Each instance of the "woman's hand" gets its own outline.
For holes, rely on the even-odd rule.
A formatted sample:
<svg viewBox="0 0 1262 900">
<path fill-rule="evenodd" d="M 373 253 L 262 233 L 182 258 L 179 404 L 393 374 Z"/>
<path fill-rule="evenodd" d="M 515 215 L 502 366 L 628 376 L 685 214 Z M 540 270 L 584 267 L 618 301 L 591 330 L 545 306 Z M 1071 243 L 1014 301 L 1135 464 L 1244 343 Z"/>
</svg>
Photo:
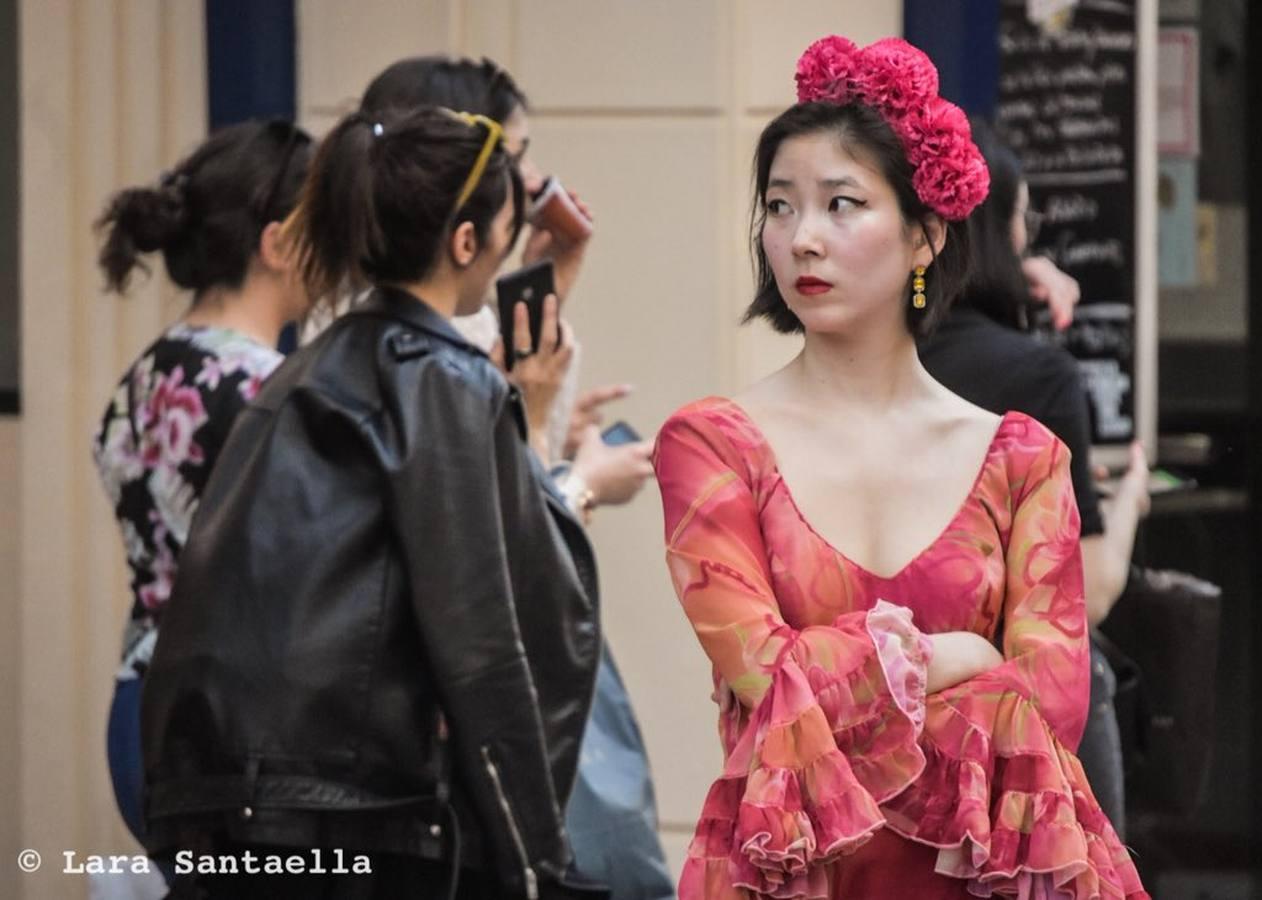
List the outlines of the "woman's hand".
<svg viewBox="0 0 1262 900">
<path fill-rule="evenodd" d="M 624 397 L 631 393 L 633 387 L 627 384 L 617 384 L 597 387 L 581 393 L 575 403 L 561 455 L 564 459 L 573 459 L 583 438 L 589 427 L 602 425 L 604 419 L 600 408 L 605 404 Z"/>
<path fill-rule="evenodd" d="M 983 637 L 973 632 L 959 631 L 927 635 L 933 648 L 932 655 L 927 674 L 927 693 L 933 694 L 968 680 L 1003 663 L 1003 656 L 997 648 Z"/>
<path fill-rule="evenodd" d="M 1097 490 L 1101 496 L 1099 504 L 1104 526 L 1103 533 L 1084 537 L 1079 541 L 1082 553 L 1088 625 L 1094 627 L 1103 622 L 1124 592 L 1129 576 L 1137 526 L 1150 509 L 1149 472 L 1142 444 L 1136 441 L 1131 444 L 1128 469 L 1118 478 L 1110 481 L 1107 468 L 1096 466 Z"/>
<path fill-rule="evenodd" d="M 529 265 L 542 259 L 551 259 L 554 270 L 554 280 L 559 298 L 562 302 L 567 300 L 579 273 L 591 235 L 577 241 L 571 241 L 553 234 L 547 230 L 531 226 L 524 248 L 522 259 L 523 265 Z M 589 208 L 574 192 L 568 192 L 571 199 L 578 208 L 589 220 L 594 220 Z"/>
<path fill-rule="evenodd" d="M 1023 273 L 1027 280 L 1030 296 L 1036 300 L 1046 303 L 1050 310 L 1054 326 L 1058 330 L 1064 330 L 1073 322 L 1074 308 L 1080 299 L 1080 289 L 1077 280 L 1060 269 L 1046 256 L 1025 257 L 1021 262 Z"/>
<path fill-rule="evenodd" d="M 653 472 L 651 457 L 653 446 L 652 440 L 613 446 L 605 444 L 597 427 L 590 424 L 583 434 L 572 467 L 573 473 L 584 481 L 593 495 L 593 505 L 621 505 L 633 499 Z"/>
<path fill-rule="evenodd" d="M 544 300 L 539 346 L 532 347 L 527 306 L 523 301 L 514 306 L 513 343 L 514 365 L 507 379 L 518 387 L 523 397 L 530 443 L 544 465 L 549 465 L 551 460 L 547 439 L 547 426 L 552 408 L 572 361 L 574 352 L 574 338 L 569 326 L 558 318 L 558 300 L 555 294 L 550 294 Z"/>
<path fill-rule="evenodd" d="M 1113 499 L 1112 503 L 1127 502 L 1133 504 L 1138 519 L 1148 515 L 1151 504 L 1149 489 L 1149 478 L 1150 474 L 1144 449 L 1141 442 L 1133 441 L 1129 449 L 1129 463 L 1128 468 L 1119 481 L 1118 489 Z"/>
</svg>

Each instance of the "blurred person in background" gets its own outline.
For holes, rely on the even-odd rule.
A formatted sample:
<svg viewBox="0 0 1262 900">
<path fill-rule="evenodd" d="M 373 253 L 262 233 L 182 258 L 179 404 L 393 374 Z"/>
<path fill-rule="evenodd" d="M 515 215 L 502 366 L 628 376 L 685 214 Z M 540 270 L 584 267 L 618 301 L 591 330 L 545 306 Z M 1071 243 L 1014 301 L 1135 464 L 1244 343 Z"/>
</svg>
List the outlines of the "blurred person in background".
<svg viewBox="0 0 1262 900">
<path fill-rule="evenodd" d="M 132 608 L 125 632 L 108 727 L 108 758 L 115 795 L 125 823 L 137 840 L 143 840 L 143 769 L 140 753 L 140 699 L 142 686 L 194 512 L 234 421 L 283 357 L 274 350 L 283 323 L 305 314 L 308 299 L 280 226 L 293 209 L 312 154 L 311 137 L 284 121 L 235 124 L 216 133 L 153 184 L 123 190 L 112 198 L 96 226 L 104 238 L 98 259 L 110 292 L 125 294 L 135 268 L 146 270 L 145 255 L 161 253 L 169 279 L 192 296 L 187 312 L 147 347 L 125 373 L 108 404 L 92 447 L 97 467 L 121 530 L 131 578 Z"/>
<path fill-rule="evenodd" d="M 649 441 L 608 448 L 591 427 L 601 424 L 600 406 L 626 396 L 629 385 L 606 385 L 578 394 L 581 347 L 571 330 L 565 329 L 573 360 L 557 383 L 557 373 L 544 372 L 530 355 L 529 338 L 511 348 L 499 347 L 497 318 L 490 304 L 485 304 L 473 315 L 457 318 L 453 324 L 472 341 L 502 362 L 505 352 L 519 356 L 509 378 L 523 390 L 533 443 L 546 465 L 572 460 L 569 479 L 583 482 L 582 488 L 592 490 L 591 507 L 623 504 L 636 495 L 651 472 Z M 527 98 L 508 72 L 491 61 L 434 56 L 401 59 L 378 74 L 365 91 L 360 105 L 365 114 L 388 108 L 405 109 L 431 104 L 483 114 L 503 124 L 506 146 L 518 166 L 527 196 L 538 194 L 547 179 L 530 154 L 531 137 Z M 526 265 L 545 259 L 552 261 L 560 310 L 570 301 L 592 235 L 574 238 L 529 223 L 521 262 Z M 570 199 L 589 220 L 591 210 L 573 193 Z"/>
<path fill-rule="evenodd" d="M 1141 445 L 1132 445 L 1129 466 L 1110 502 L 1099 501 L 1090 466 L 1090 425 L 1086 397 L 1075 360 L 1067 351 L 1045 344 L 1026 333 L 1027 310 L 1033 302 L 1048 303 L 1057 327 L 1067 327 L 1078 298 L 1078 284 L 1046 258 L 1026 255 L 1039 217 L 1029 209 L 1029 191 L 1016 157 L 983 120 L 972 120 L 973 136 L 987 163 L 991 180 L 990 194 L 968 220 L 972 249 L 972 271 L 965 289 L 936 331 L 918 343 L 922 363 L 934 378 L 969 401 L 997 413 L 1018 409 L 1038 420 L 1065 442 L 1072 454 L 1070 467 L 1081 523 L 1081 540 L 1088 621 L 1093 629 L 1102 622 L 1125 589 L 1138 522 L 1148 509 L 1148 469 Z M 1116 684 L 1113 671 L 1094 638 L 1091 649 L 1091 710 L 1078 753 L 1097 799 L 1120 835 L 1125 833 L 1124 783 L 1120 737 L 1113 703 Z"/>
</svg>

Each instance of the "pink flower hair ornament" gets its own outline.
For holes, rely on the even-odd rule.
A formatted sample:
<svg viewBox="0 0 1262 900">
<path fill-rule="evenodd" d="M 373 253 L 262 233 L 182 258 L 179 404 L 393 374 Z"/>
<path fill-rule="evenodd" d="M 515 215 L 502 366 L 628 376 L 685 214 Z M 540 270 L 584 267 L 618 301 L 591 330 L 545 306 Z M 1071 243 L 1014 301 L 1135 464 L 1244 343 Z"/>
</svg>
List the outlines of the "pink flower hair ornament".
<svg viewBox="0 0 1262 900">
<path fill-rule="evenodd" d="M 855 103 L 873 108 L 899 137 L 913 172 L 913 186 L 922 203 L 945 219 L 955 221 L 964 220 L 988 194 L 990 178 L 984 159 L 972 140 L 968 119 L 958 106 L 938 96 L 938 72 L 926 54 L 900 38 L 885 38 L 861 49 L 844 37 L 832 35 L 812 43 L 798 60 L 796 74 L 798 102 L 824 102 L 840 105 Z"/>
</svg>

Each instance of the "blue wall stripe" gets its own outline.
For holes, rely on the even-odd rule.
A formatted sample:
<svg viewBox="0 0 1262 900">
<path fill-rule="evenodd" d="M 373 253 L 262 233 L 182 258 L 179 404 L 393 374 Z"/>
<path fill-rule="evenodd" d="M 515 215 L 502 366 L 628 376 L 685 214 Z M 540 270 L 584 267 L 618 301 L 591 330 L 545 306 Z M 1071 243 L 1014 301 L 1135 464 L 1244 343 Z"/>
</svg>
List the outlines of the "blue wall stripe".
<svg viewBox="0 0 1262 900">
<path fill-rule="evenodd" d="M 210 130 L 250 119 L 280 118 L 292 121 L 296 118 L 296 33 L 294 0 L 205 0 L 209 123 Z M 291 324 L 283 330 L 278 347 L 283 353 L 291 352 L 297 345 L 296 330 Z"/>
<path fill-rule="evenodd" d="M 928 54 L 938 68 L 942 95 L 972 113 L 991 118 L 996 105 L 999 68 L 998 33 L 1000 0 L 904 0 L 904 38 Z"/>
<path fill-rule="evenodd" d="M 294 0 L 205 0 L 210 130 L 253 118 L 281 118 L 293 120 L 296 112 L 296 86 L 295 9 Z"/>
</svg>

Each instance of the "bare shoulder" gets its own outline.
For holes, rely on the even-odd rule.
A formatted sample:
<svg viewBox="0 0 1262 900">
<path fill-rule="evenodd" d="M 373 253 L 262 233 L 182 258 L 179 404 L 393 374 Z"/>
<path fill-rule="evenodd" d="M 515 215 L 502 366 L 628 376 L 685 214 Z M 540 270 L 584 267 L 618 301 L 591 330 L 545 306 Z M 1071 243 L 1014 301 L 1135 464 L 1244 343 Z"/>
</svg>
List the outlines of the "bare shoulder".
<svg viewBox="0 0 1262 900">
<path fill-rule="evenodd" d="M 749 385 L 733 395 L 731 401 L 756 422 L 763 423 L 791 420 L 797 417 L 801 406 L 801 398 L 797 396 L 791 387 L 783 369 L 767 376 Z"/>
<path fill-rule="evenodd" d="M 944 388 L 934 392 L 931 404 L 932 412 L 927 418 L 933 423 L 934 430 L 944 437 L 955 435 L 966 436 L 984 436 L 988 439 L 998 430 L 1005 417 L 978 406 Z"/>
<path fill-rule="evenodd" d="M 777 398 L 783 395 L 780 372 L 775 372 L 743 388 L 732 395 L 731 400 L 744 408 L 760 408 L 775 404 Z"/>
</svg>

